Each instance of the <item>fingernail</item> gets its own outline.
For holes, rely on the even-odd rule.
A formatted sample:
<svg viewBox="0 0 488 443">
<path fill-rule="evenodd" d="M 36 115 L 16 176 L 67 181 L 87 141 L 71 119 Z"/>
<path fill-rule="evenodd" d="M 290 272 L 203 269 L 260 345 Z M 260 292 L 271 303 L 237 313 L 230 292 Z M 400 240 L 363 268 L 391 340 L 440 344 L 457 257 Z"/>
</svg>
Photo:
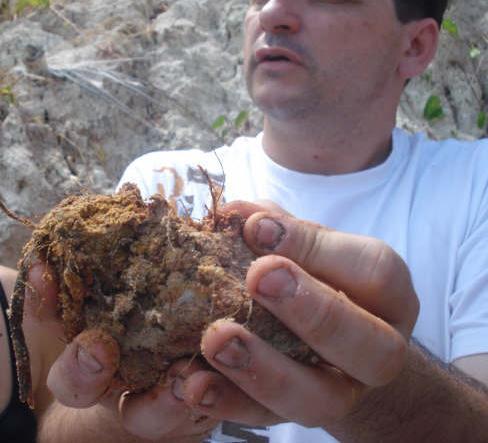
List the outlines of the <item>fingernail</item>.
<svg viewBox="0 0 488 443">
<path fill-rule="evenodd" d="M 282 240 L 286 232 L 284 226 L 272 219 L 266 218 L 262 218 L 257 224 L 255 235 L 255 239 L 258 247 L 265 249 L 272 250 L 276 248 Z"/>
<path fill-rule="evenodd" d="M 102 372 L 103 367 L 97 359 L 96 359 L 87 351 L 81 346 L 78 346 L 77 358 L 79 366 L 82 371 L 90 375 L 96 374 Z"/>
<path fill-rule="evenodd" d="M 232 369 L 242 369 L 248 367 L 250 363 L 250 355 L 247 349 L 241 339 L 236 336 L 225 343 L 223 347 L 214 357 L 216 361 Z"/>
<path fill-rule="evenodd" d="M 208 387 L 201 401 L 200 400 L 200 405 L 205 406 L 213 406 L 216 402 L 218 397 L 218 393 L 216 389 L 214 387 L 210 386 L 211 387 Z"/>
<path fill-rule="evenodd" d="M 286 268 L 279 268 L 274 270 L 273 270 L 261 278 L 257 286 L 257 292 L 261 295 L 273 298 L 292 297 L 295 295 L 297 288 L 297 282 L 293 275 Z"/>
<path fill-rule="evenodd" d="M 181 377 L 177 377 L 173 380 L 172 385 L 172 392 L 175 397 L 179 400 L 184 400 L 184 381 Z"/>
</svg>

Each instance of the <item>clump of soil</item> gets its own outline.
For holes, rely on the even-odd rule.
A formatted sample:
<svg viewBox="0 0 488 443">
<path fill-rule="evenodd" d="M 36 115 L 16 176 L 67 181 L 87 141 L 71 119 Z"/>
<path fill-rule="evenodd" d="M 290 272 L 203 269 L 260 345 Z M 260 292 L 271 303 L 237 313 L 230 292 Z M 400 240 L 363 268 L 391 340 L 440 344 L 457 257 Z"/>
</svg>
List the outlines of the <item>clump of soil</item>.
<svg viewBox="0 0 488 443">
<path fill-rule="evenodd" d="M 28 354 L 21 328 L 27 271 L 34 260 L 42 259 L 51 265 L 59 285 L 59 303 L 66 341 L 70 341 L 84 329 L 104 330 L 118 342 L 120 349 L 120 363 L 116 377 L 123 387 L 133 391 L 145 390 L 158 382 L 173 360 L 199 354 L 201 334 L 211 322 L 220 318 L 233 318 L 288 355 L 303 360 L 310 358 L 310 350 L 270 314 L 251 300 L 244 283 L 247 270 L 255 256 L 246 246 L 241 235 L 244 221 L 239 214 L 219 214 L 215 212 L 200 222 L 177 216 L 173 208 L 161 196 L 154 196 L 148 204 L 143 201 L 136 186 L 127 184 L 114 196 L 89 195 L 69 197 L 48 213 L 34 229 L 31 239 L 24 248 L 10 315 L 11 328 L 16 356 L 21 400 L 30 402 L 31 385 Z"/>
</svg>

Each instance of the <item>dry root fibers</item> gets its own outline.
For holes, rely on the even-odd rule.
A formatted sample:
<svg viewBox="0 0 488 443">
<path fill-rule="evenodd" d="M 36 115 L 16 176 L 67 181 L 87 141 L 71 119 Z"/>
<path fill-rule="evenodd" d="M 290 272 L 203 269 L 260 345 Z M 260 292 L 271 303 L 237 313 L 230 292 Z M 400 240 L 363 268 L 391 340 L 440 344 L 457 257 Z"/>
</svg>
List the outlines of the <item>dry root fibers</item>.
<svg viewBox="0 0 488 443">
<path fill-rule="evenodd" d="M 222 318 L 231 318 L 247 327 L 281 351 L 299 360 L 311 359 L 311 351 L 270 314 L 250 299 L 244 283 L 247 269 L 255 257 L 242 240 L 243 218 L 237 214 L 218 214 L 215 210 L 201 222 L 177 216 L 173 208 L 160 196 L 154 196 L 148 204 L 143 201 L 136 186 L 126 185 L 114 196 L 90 195 L 68 197 L 52 210 L 35 226 L 31 239 L 24 247 L 10 312 L 11 331 L 16 356 L 21 401 L 32 403 L 29 356 L 22 329 L 22 323 L 27 273 L 32 263 L 40 259 L 48 263 L 54 272 L 59 288 L 58 303 L 66 340 L 70 341 L 83 330 L 105 331 L 116 340 L 120 349 L 116 379 L 123 387 L 134 392 L 146 390 L 160 381 L 168 367 L 174 360 L 199 354 L 202 333 L 212 321 Z"/>
</svg>

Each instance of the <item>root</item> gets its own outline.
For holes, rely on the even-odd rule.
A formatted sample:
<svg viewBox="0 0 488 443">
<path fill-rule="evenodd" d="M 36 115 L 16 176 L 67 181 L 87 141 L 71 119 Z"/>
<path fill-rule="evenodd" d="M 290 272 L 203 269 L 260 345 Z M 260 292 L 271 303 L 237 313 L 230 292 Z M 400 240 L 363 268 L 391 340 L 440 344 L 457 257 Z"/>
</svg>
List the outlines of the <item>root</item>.
<svg viewBox="0 0 488 443">
<path fill-rule="evenodd" d="M 211 195 L 212 201 L 212 209 L 211 213 L 213 221 L 213 231 L 215 232 L 217 225 L 219 220 L 218 209 L 219 202 L 223 192 L 223 188 L 221 189 L 219 194 L 217 195 L 216 187 L 214 183 L 207 172 L 201 165 L 197 165 L 200 171 L 207 181 Z"/>
<path fill-rule="evenodd" d="M 6 206 L 4 202 L 0 200 L 0 210 L 1 210 L 10 218 L 21 223 L 31 229 L 35 229 L 37 227 L 35 223 L 34 223 L 29 219 L 19 216 L 12 211 Z"/>
<path fill-rule="evenodd" d="M 28 404 L 32 408 L 34 408 L 34 401 L 32 393 L 32 385 L 30 369 L 30 359 L 22 327 L 27 276 L 29 267 L 27 262 L 31 261 L 27 259 L 22 261 L 17 279 L 15 285 L 10 309 L 9 310 L 9 322 L 11 330 L 11 334 L 16 360 L 16 365 L 19 388 L 19 399 L 23 402 Z"/>
<path fill-rule="evenodd" d="M 253 313 L 254 301 L 251 297 L 250 299 L 249 307 L 246 320 L 247 321 L 243 324 L 246 326 L 247 326 L 250 324 L 251 318 Z"/>
<path fill-rule="evenodd" d="M 200 354 L 200 352 L 195 352 L 191 357 L 187 364 L 179 371 L 178 376 L 181 376 L 184 372 L 190 368 L 192 364 L 195 360 Z"/>
<path fill-rule="evenodd" d="M 23 259 L 19 266 L 19 272 L 16 280 L 12 297 L 11 305 L 8 312 L 8 316 L 11 332 L 11 336 L 16 362 L 16 366 L 19 389 L 19 399 L 33 409 L 34 407 L 34 401 L 32 391 L 32 384 L 30 368 L 30 360 L 25 338 L 22 327 L 24 310 L 25 296 L 28 277 L 29 265 L 31 261 L 29 256 Z M 16 214 L 7 207 L 4 202 L 0 200 L 0 209 L 10 218 L 33 230 L 38 227 L 34 222 L 27 218 L 22 217 Z"/>
</svg>

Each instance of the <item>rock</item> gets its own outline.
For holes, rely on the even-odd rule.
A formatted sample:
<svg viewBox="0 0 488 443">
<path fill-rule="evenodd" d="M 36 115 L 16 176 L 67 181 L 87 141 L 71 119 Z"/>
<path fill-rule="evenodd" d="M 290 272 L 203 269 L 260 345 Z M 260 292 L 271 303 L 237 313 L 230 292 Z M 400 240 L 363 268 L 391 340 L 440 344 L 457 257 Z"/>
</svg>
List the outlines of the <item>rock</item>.
<svg viewBox="0 0 488 443">
<path fill-rule="evenodd" d="M 0 17 L 0 192 L 0 198 L 15 212 L 28 217 L 40 216 L 66 195 L 88 189 L 100 193 L 111 192 L 126 165 L 137 156 L 154 149 L 210 148 L 219 146 L 239 134 L 256 134 L 260 129 L 261 117 L 248 98 L 242 75 L 241 37 L 243 17 L 248 4 L 248 0 L 120 0 L 116 2 L 102 2 L 95 0 L 72 0 L 63 2 L 52 1 L 50 8 L 26 10 L 14 19 L 1 8 Z M 458 25 L 460 37 L 456 38 L 443 31 L 439 56 L 424 76 L 412 82 L 405 91 L 398 117 L 400 125 L 409 129 L 427 131 L 432 137 L 449 137 L 476 138 L 486 134 L 486 129 L 477 129 L 477 118 L 481 110 L 488 111 L 488 63 L 486 34 L 488 27 L 487 0 L 457 0 L 447 15 Z M 19 258 L 21 245 L 27 240 L 29 233 L 6 218 L 0 217 L 0 263 L 13 266 Z M 47 68 L 29 72 L 22 60 L 27 44 L 44 51 Z M 442 102 L 445 118 L 429 122 L 423 118 L 424 105 L 431 95 L 438 95 Z M 249 121 L 237 129 L 232 122 L 242 111 L 249 111 Z M 211 127 L 219 116 L 227 117 L 226 126 L 216 129 Z M 470 58 L 470 49 L 477 46 L 480 56 Z M 14 1 L 1 2 L 13 10 Z"/>
<path fill-rule="evenodd" d="M 488 41 L 485 36 L 488 29 L 488 6 L 485 0 L 453 1 L 445 16 L 456 24 L 459 33 L 457 37 L 445 31 L 441 32 L 441 39 L 437 56 L 425 74 L 412 81 L 405 91 L 398 116 L 399 122 L 408 129 L 425 131 L 434 138 L 444 138 L 453 137 L 467 139 L 474 139 L 488 136 L 487 127 L 478 128 L 477 121 L 480 112 L 488 112 Z M 431 94 L 440 97 L 445 117 L 428 123 L 423 117 L 424 106 Z M 472 48 L 479 49 L 479 55 L 473 58 Z"/>
</svg>

